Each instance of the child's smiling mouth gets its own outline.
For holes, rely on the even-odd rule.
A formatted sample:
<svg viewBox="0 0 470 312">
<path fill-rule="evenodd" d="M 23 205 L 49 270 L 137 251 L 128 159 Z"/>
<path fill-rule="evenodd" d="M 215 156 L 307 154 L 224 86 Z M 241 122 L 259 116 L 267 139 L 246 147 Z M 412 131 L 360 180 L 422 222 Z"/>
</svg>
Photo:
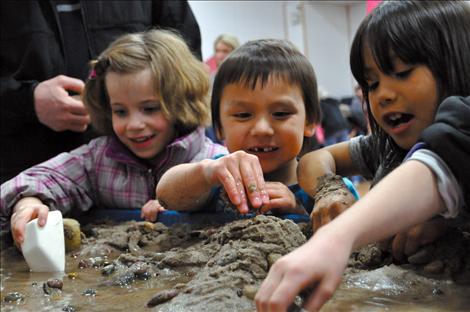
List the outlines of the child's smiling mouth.
<svg viewBox="0 0 470 312">
<path fill-rule="evenodd" d="M 152 140 L 155 136 L 155 134 L 151 134 L 153 135 L 142 136 L 133 138 L 129 138 L 129 139 L 134 146 L 138 148 L 144 148 L 148 146 L 152 141 Z"/>
<path fill-rule="evenodd" d="M 265 147 L 254 147 L 248 148 L 248 151 L 251 153 L 267 153 L 276 151 L 280 148 L 277 147 L 269 146 Z"/>
<path fill-rule="evenodd" d="M 384 115 L 383 119 L 386 124 L 392 128 L 396 128 L 402 126 L 400 125 L 405 124 L 407 123 L 414 118 L 414 115 L 405 113 L 388 113 Z"/>
</svg>

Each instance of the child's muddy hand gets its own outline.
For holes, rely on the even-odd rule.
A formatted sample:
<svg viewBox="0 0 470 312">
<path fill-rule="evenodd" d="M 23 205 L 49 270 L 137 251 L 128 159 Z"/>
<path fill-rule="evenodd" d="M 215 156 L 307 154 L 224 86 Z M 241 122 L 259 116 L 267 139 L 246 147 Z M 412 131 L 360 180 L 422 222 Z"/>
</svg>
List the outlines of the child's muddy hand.
<svg viewBox="0 0 470 312">
<path fill-rule="evenodd" d="M 297 213 L 301 214 L 305 213 L 305 209 L 302 206 L 298 207 L 296 199 L 294 194 L 285 184 L 278 182 L 266 182 L 266 190 L 269 196 L 269 203 L 263 205 L 260 209 L 260 213 L 265 213 L 271 210 L 275 210 L 276 213 Z"/>
<path fill-rule="evenodd" d="M 331 193 L 322 197 L 316 202 L 313 210 L 311 214 L 312 223 L 313 227 L 313 231 L 315 231 L 322 226 L 330 222 L 348 208 L 356 201 L 354 197 L 350 192 L 342 190 L 338 190 Z"/>
<path fill-rule="evenodd" d="M 409 230 L 395 235 L 391 244 L 392 254 L 395 259 L 402 261 L 408 257 L 416 253 L 424 246 L 433 242 L 438 238 L 445 234 L 449 228 L 448 221 L 442 218 L 435 218 L 424 223 L 416 225 Z"/>
<path fill-rule="evenodd" d="M 25 228 L 27 223 L 33 219 L 38 218 L 38 224 L 41 228 L 46 224 L 49 208 L 45 205 L 39 200 L 35 198 L 24 198 L 15 205 L 11 219 L 11 231 L 14 242 L 16 246 L 20 249 L 22 244 L 24 241 Z"/>
<path fill-rule="evenodd" d="M 257 156 L 249 154 L 243 151 L 238 151 L 224 156 L 209 164 L 206 170 L 206 179 L 212 184 L 221 184 L 226 191 L 231 203 L 236 206 L 240 213 L 244 214 L 249 212 L 249 202 L 253 208 L 257 209 L 263 205 L 269 203 L 269 197 L 265 189 L 265 183 L 261 166 Z"/>
<path fill-rule="evenodd" d="M 164 211 L 165 211 L 165 208 L 160 204 L 158 200 L 150 200 L 142 207 L 141 212 L 141 218 L 142 218 L 147 221 L 154 222 L 156 221 L 158 216 L 159 212 Z"/>
</svg>

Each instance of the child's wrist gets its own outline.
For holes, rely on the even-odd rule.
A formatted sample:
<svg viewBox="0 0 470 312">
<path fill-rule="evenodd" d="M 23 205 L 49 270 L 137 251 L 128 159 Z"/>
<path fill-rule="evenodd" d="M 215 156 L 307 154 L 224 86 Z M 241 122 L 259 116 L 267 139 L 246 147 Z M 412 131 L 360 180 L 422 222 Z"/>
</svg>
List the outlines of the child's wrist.
<svg viewBox="0 0 470 312">
<path fill-rule="evenodd" d="M 318 181 L 316 186 L 314 198 L 315 202 L 319 202 L 322 198 L 331 194 L 340 192 L 345 194 L 350 193 L 358 200 L 359 199 L 359 195 L 357 191 L 352 183 L 349 179 L 341 177 L 340 175 L 336 175 L 331 173 L 323 175 L 317 178 Z"/>
<path fill-rule="evenodd" d="M 17 201 L 13 208 L 13 213 L 18 212 L 26 208 L 31 205 L 38 204 L 42 205 L 42 203 L 38 198 L 32 197 L 24 197 Z"/>
</svg>

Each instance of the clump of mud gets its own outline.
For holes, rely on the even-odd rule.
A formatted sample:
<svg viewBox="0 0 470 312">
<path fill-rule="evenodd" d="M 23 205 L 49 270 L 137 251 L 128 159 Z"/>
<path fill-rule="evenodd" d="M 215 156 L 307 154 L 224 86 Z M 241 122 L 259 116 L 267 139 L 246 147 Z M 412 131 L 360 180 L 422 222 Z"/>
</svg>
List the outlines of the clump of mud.
<svg viewBox="0 0 470 312">
<path fill-rule="evenodd" d="M 269 270 L 271 264 L 281 256 L 300 246 L 307 240 L 299 226 L 289 220 L 284 220 L 270 216 L 259 215 L 254 218 L 235 221 L 222 226 L 213 226 L 197 229 L 187 225 L 167 227 L 160 223 L 137 222 L 129 222 L 118 225 L 93 227 L 84 230 L 87 235 L 81 250 L 76 256 L 81 258 L 80 264 L 82 268 L 89 266 L 102 266 L 102 274 L 110 276 L 108 280 L 100 286 L 120 286 L 132 283 L 136 280 L 174 274 L 189 276 L 189 282 L 177 284 L 173 289 L 157 292 L 148 302 L 149 307 L 158 306 L 158 311 L 252 311 L 254 307 L 253 299 L 257 289 Z M 121 253 L 115 260 L 104 263 L 103 256 L 111 260 L 113 254 Z"/>
</svg>

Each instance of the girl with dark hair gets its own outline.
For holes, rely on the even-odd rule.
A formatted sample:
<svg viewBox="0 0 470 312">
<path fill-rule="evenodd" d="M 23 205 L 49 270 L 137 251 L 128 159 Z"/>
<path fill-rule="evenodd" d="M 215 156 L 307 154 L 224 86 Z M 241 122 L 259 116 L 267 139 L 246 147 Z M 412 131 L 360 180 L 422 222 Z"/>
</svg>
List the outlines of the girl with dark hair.
<svg viewBox="0 0 470 312">
<path fill-rule="evenodd" d="M 373 134 L 310 153 L 301 159 L 299 166 L 299 184 L 312 195 L 323 188 L 321 182 L 317 186 L 317 177 L 335 173 L 344 175 L 361 174 L 376 183 L 383 178 L 367 195 L 342 214 L 341 198 L 336 191 L 329 196 L 323 196 L 313 209 L 322 211 L 315 222 L 317 232 L 306 244 L 282 258 L 274 264 L 256 297 L 259 311 L 284 311 L 300 291 L 314 284 L 314 290 L 303 306 L 309 310 L 318 310 L 332 294 L 340 282 L 348 257 L 353 249 L 388 237 L 439 214 L 447 218 L 458 217 L 465 221 L 470 204 L 470 82 L 468 75 L 470 68 L 470 6 L 463 1 L 388 1 L 380 4 L 361 24 L 353 41 L 350 60 L 353 74 L 362 88 L 367 105 Z M 419 226 L 407 237 L 397 235 L 393 244 L 407 254 L 426 241 L 419 235 L 425 232 L 432 233 L 424 239 L 434 239 L 439 231 L 433 218 L 428 224 Z M 324 222 L 329 224 L 318 229 Z"/>
</svg>

